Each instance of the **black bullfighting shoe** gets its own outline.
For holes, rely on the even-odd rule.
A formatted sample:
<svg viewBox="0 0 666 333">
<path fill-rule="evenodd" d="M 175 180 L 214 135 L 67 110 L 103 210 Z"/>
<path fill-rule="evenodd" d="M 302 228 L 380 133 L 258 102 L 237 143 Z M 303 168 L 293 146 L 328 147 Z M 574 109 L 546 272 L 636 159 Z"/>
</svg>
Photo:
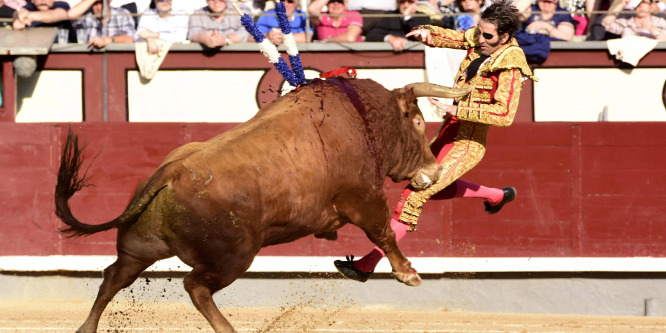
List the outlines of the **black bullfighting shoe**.
<svg viewBox="0 0 666 333">
<path fill-rule="evenodd" d="M 354 267 L 353 262 L 354 255 L 346 256 L 346 261 L 340 260 L 335 260 L 334 264 L 336 268 L 344 277 L 361 282 L 366 282 L 373 273 L 373 271 L 369 272 L 363 272 Z"/>
<path fill-rule="evenodd" d="M 485 207 L 485 211 L 489 214 L 494 214 L 498 212 L 502 209 L 503 205 L 510 202 L 514 200 L 517 194 L 516 188 L 510 187 L 504 187 L 502 189 L 504 193 L 503 198 L 500 203 L 494 206 L 487 202 L 488 201 L 484 202 Z"/>
</svg>

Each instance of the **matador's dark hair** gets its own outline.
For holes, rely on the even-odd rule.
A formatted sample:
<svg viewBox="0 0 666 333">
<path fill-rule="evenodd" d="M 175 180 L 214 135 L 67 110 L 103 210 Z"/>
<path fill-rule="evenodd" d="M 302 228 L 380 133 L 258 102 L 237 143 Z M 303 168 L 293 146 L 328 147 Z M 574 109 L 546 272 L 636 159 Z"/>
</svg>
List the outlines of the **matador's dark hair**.
<svg viewBox="0 0 666 333">
<path fill-rule="evenodd" d="M 510 37 L 512 37 L 520 25 L 522 20 L 522 16 L 517 8 L 513 4 L 513 0 L 496 0 L 487 8 L 482 12 L 481 19 L 494 24 L 497 26 L 498 35 L 501 36 L 505 33 L 508 33 Z"/>
</svg>

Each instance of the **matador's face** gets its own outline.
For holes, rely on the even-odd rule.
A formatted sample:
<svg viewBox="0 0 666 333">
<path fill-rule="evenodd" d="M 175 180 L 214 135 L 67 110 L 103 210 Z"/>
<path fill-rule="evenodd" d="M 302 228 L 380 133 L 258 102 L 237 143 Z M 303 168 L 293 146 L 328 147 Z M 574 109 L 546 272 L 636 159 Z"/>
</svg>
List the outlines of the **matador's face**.
<svg viewBox="0 0 666 333">
<path fill-rule="evenodd" d="M 500 48 L 509 40 L 509 35 L 505 33 L 501 36 L 499 36 L 497 30 L 497 26 L 493 23 L 491 23 L 482 19 L 479 23 L 478 27 L 479 35 L 478 37 L 479 45 L 478 47 L 479 51 L 482 55 L 489 56 Z"/>
</svg>

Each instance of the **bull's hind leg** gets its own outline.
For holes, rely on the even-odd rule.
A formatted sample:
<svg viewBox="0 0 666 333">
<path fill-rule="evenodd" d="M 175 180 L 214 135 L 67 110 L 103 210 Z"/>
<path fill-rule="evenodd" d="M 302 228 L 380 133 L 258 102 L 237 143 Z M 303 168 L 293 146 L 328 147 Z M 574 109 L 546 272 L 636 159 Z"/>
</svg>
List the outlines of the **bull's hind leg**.
<svg viewBox="0 0 666 333">
<path fill-rule="evenodd" d="M 240 267 L 231 263 L 227 266 L 223 267 L 211 267 L 204 265 L 196 265 L 192 271 L 184 277 L 184 287 L 189 294 L 194 305 L 208 321 L 216 333 L 235 333 L 237 332 L 219 310 L 214 302 L 212 295 L 216 292 L 229 285 L 248 268 L 251 261 L 251 257 L 247 264 Z M 237 256 L 235 260 L 240 259 Z"/>
<path fill-rule="evenodd" d="M 121 252 L 115 262 L 104 270 L 103 277 L 103 281 L 99 289 L 99 292 L 87 319 L 77 331 L 77 333 L 92 333 L 96 332 L 100 318 L 104 310 L 113 297 L 122 289 L 132 284 L 144 270 L 156 261 L 142 261 Z"/>
</svg>

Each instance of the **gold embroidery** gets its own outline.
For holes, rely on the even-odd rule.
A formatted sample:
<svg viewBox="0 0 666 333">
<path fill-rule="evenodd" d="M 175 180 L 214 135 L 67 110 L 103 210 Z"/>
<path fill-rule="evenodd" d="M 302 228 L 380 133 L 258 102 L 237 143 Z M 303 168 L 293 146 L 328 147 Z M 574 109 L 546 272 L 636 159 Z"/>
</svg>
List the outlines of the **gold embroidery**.
<svg viewBox="0 0 666 333">
<path fill-rule="evenodd" d="M 445 171 L 437 182 L 423 191 L 413 192 L 406 199 L 399 219 L 410 226 L 409 230 L 412 231 L 416 230 L 416 225 L 424 203 L 432 196 L 452 183 L 474 167 L 482 158 L 485 152 L 485 133 L 487 130 L 484 125 L 467 122 L 461 124 L 456 140 L 452 148 L 440 163 Z M 482 138 L 481 142 L 475 137 L 477 132 L 483 132 Z"/>
<path fill-rule="evenodd" d="M 481 79 L 474 82 L 474 87 L 478 89 L 480 89 L 491 90 L 493 87 L 493 81 L 490 79 L 486 77 L 481 77 Z"/>
<path fill-rule="evenodd" d="M 472 102 L 484 103 L 488 103 L 491 101 L 491 97 L 490 92 L 486 91 L 481 91 L 474 94 L 473 94 L 472 98 Z"/>
</svg>

